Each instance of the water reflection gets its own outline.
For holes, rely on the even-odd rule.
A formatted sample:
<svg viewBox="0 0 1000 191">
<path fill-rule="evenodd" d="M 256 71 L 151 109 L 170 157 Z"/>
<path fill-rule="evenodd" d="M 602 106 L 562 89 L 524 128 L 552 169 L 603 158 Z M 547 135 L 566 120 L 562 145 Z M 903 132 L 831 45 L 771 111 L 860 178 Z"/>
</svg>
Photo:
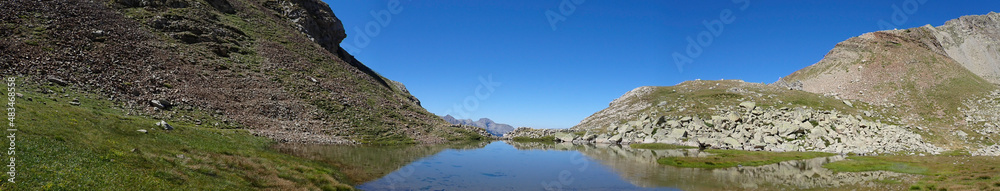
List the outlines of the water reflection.
<svg viewBox="0 0 1000 191">
<path fill-rule="evenodd" d="M 754 167 L 739 167 L 720 169 L 679 168 L 657 164 L 655 159 L 668 156 L 706 156 L 710 154 L 695 150 L 656 150 L 634 149 L 617 145 L 596 145 L 502 142 L 498 141 L 446 145 L 374 146 L 306 146 L 284 145 L 278 149 L 300 156 L 337 165 L 360 189 L 367 190 L 544 190 L 548 188 L 570 190 L 672 190 L 677 188 L 685 190 L 750 190 L 855 188 L 868 189 L 906 189 L 897 187 L 905 184 L 878 184 L 875 180 L 895 179 L 907 182 L 915 180 L 915 176 L 897 173 L 881 172 L 834 173 L 820 166 L 825 163 L 845 159 L 841 156 L 795 161 L 788 161 L 777 164 Z"/>
<path fill-rule="evenodd" d="M 417 160 L 440 152 L 446 149 L 462 150 L 479 149 L 490 143 L 486 141 L 428 145 L 396 145 L 386 146 L 364 145 L 312 145 L 288 144 L 276 145 L 274 148 L 282 152 L 316 161 L 328 163 L 338 167 L 341 172 L 345 174 L 352 184 L 359 184 L 383 177 L 391 172 L 399 170 L 400 168 Z"/>
<path fill-rule="evenodd" d="M 713 190 L 738 188 L 745 189 L 816 189 L 849 187 L 856 188 L 860 187 L 875 188 L 894 188 L 902 185 L 881 184 L 874 180 L 889 180 L 912 181 L 917 178 L 913 175 L 890 172 L 864 172 L 834 173 L 821 165 L 835 161 L 844 160 L 845 156 L 836 156 L 793 161 L 787 161 L 776 164 L 751 167 L 739 167 L 716 169 L 681 168 L 657 164 L 656 160 L 661 157 L 676 156 L 706 156 L 710 154 L 694 149 L 655 150 L 639 149 L 634 149 L 617 145 L 589 145 L 525 143 L 509 142 L 509 144 L 519 149 L 554 150 L 576 150 L 591 158 L 598 160 L 601 164 L 614 169 L 623 177 L 636 185 L 644 187 L 672 187 L 687 190 Z"/>
</svg>

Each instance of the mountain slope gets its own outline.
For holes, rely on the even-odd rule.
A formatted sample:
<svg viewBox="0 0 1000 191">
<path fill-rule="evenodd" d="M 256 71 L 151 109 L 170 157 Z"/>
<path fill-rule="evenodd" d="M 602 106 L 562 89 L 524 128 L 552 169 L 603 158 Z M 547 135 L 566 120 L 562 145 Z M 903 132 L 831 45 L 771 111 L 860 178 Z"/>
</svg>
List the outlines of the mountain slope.
<svg viewBox="0 0 1000 191">
<path fill-rule="evenodd" d="M 342 25 L 325 3 L 315 0 L 185 0 L 151 1 L 127 0 L 93 1 L 60 0 L 56 1 L 2 1 L 0 44 L 0 74 L 7 76 L 18 75 L 30 81 L 50 81 L 57 84 L 95 91 L 109 96 L 132 114 L 147 114 L 160 118 L 222 128 L 245 128 L 258 135 L 270 137 L 283 142 L 334 143 L 368 142 L 373 143 L 414 142 L 440 142 L 463 137 L 468 131 L 449 127 L 446 122 L 422 108 L 417 99 L 408 93 L 402 84 L 386 79 L 362 64 L 337 45 L 346 37 Z M 204 111 L 208 117 L 184 115 L 186 111 Z M 219 118 L 219 122 L 203 123 L 211 118 Z"/>
<path fill-rule="evenodd" d="M 1000 63 L 990 62 L 998 53 L 984 54 L 980 51 L 965 51 L 971 46 L 987 46 L 998 43 L 1000 39 L 985 36 L 992 36 L 997 33 L 993 30 L 980 30 L 985 33 L 969 34 L 949 34 L 953 29 L 971 18 L 993 18 L 998 16 L 995 12 L 988 15 L 963 17 L 938 28 L 927 26 L 902 30 L 880 31 L 861 35 L 840 43 L 820 62 L 786 76 L 781 80 L 788 82 L 801 82 L 804 91 L 833 96 L 846 99 L 858 100 L 886 107 L 885 112 L 899 118 L 885 119 L 911 125 L 936 127 L 930 129 L 930 133 L 942 136 L 940 140 L 951 144 L 951 140 L 962 140 L 949 134 L 958 130 L 972 130 L 980 128 L 975 125 L 968 125 L 962 112 L 967 101 L 980 98 L 997 89 L 997 85 L 985 80 L 994 78 L 993 70 L 984 70 L 989 67 L 1000 68 Z M 1000 27 L 1000 23 L 992 22 L 987 25 L 976 25 L 985 28 L 993 28 Z M 968 39 L 957 44 L 954 39 Z M 959 58 L 965 62 L 955 61 Z"/>
<path fill-rule="evenodd" d="M 999 93 L 992 68 L 1000 67 L 1000 63 L 993 62 L 999 52 L 990 50 L 1000 41 L 996 28 L 1000 28 L 997 18 L 1000 14 L 991 13 L 987 15 L 961 17 L 940 27 L 925 26 L 911 29 L 872 32 L 840 42 L 819 62 L 786 76 L 774 84 L 758 84 L 739 81 L 690 81 L 667 87 L 638 87 L 610 103 L 608 107 L 584 119 L 572 129 L 587 131 L 584 136 L 562 138 L 566 140 L 598 142 L 661 142 L 751 150 L 786 150 L 794 148 L 832 152 L 870 152 L 891 147 L 895 148 L 875 152 L 939 152 L 937 145 L 944 149 L 963 150 L 978 154 L 996 155 L 993 141 L 1000 137 L 995 135 L 1000 117 L 1000 105 L 995 104 Z M 845 128 L 877 140 L 852 141 L 853 136 L 837 137 L 812 127 L 824 126 L 843 134 Z M 778 132 L 789 123 L 802 126 L 788 134 Z M 763 143 L 770 135 L 787 139 Z M 865 148 L 879 141 L 880 148 Z M 728 126 L 718 127 L 719 122 Z"/>
<path fill-rule="evenodd" d="M 452 124 L 461 125 L 466 125 L 478 127 L 483 128 L 492 135 L 500 137 L 509 132 L 514 130 L 514 127 L 507 124 L 503 124 L 497 123 L 488 118 L 481 118 L 476 121 L 469 119 L 455 119 L 453 116 L 447 115 L 442 117 L 446 121 Z"/>
</svg>

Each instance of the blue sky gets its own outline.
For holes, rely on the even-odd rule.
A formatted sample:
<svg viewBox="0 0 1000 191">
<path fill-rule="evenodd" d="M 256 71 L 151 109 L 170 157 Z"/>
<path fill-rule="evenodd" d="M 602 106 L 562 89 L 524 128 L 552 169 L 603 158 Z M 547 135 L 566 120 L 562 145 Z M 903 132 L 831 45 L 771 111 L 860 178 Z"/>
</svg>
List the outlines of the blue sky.
<svg viewBox="0 0 1000 191">
<path fill-rule="evenodd" d="M 324 0 L 344 23 L 348 36 L 342 44 L 358 59 L 385 77 L 404 83 L 428 111 L 436 114 L 475 119 L 488 117 L 500 123 L 539 128 L 567 128 L 607 106 L 610 101 L 639 86 L 668 86 L 695 79 L 742 79 L 746 81 L 769 83 L 820 60 L 836 43 L 861 34 L 887 28 L 880 21 L 902 29 L 930 24 L 936 26 L 964 15 L 983 14 L 1000 10 L 1000 1 L 889 0 L 885 1 L 749 1 L 748 7 L 744 1 L 618 1 L 596 0 L 512 0 L 494 1 L 438 0 L 361 1 L 355 0 Z M 673 53 L 690 58 L 679 70 Z M 700 52 L 693 48 L 690 55 L 688 36 L 702 48 Z M 709 30 L 706 23 L 722 23 L 722 30 Z M 493 84 L 488 87 L 479 78 L 490 78 Z M 555 31 L 547 15 L 556 18 Z"/>
</svg>

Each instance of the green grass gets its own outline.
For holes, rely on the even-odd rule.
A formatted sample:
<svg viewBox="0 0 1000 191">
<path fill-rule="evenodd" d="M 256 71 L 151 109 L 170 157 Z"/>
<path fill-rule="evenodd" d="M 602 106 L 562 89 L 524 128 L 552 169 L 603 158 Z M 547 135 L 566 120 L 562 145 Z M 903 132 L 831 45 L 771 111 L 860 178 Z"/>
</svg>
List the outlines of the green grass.
<svg viewBox="0 0 1000 191">
<path fill-rule="evenodd" d="M 746 166 L 757 166 L 778 163 L 783 161 L 809 159 L 819 157 L 833 156 L 834 154 L 830 153 L 816 152 L 778 152 L 756 151 L 728 150 L 723 150 L 709 149 L 704 151 L 714 154 L 706 157 L 664 157 L 657 160 L 660 164 L 680 167 L 697 168 L 720 168 L 735 167 L 739 165 Z"/>
<path fill-rule="evenodd" d="M 927 167 L 905 162 L 894 162 L 882 160 L 878 160 L 878 158 L 855 156 L 851 156 L 847 160 L 824 164 L 824 167 L 832 170 L 836 172 L 850 172 L 873 171 L 889 171 L 902 173 L 928 175 L 929 171 Z"/>
<path fill-rule="evenodd" d="M 537 138 L 520 137 L 516 137 L 512 139 L 512 141 L 519 142 L 553 142 L 556 140 L 554 136 L 545 136 Z"/>
<path fill-rule="evenodd" d="M 160 120 L 140 116 L 126 116 L 110 102 L 100 96 L 74 91 L 69 86 L 66 93 L 52 94 L 43 94 L 25 90 L 39 89 L 26 83 L 19 83 L 19 90 L 25 97 L 17 100 L 16 135 L 17 183 L 2 182 L 0 190 L 37 189 L 50 190 L 110 190 L 126 188 L 140 190 L 226 190 L 287 189 L 344 190 L 353 188 L 341 181 L 343 176 L 334 166 L 307 160 L 278 152 L 269 148 L 276 143 L 268 138 L 254 136 L 245 130 L 211 128 L 183 122 L 167 121 L 176 129 L 168 131 L 153 125 Z M 78 97 L 82 105 L 74 106 L 66 102 Z M 0 178 L 7 179 L 9 175 L 4 174 Z M 137 132 L 142 128 L 149 133 Z"/>
<path fill-rule="evenodd" d="M 629 147 L 637 149 L 651 149 L 655 150 L 668 149 L 687 149 L 698 148 L 696 147 L 687 146 L 681 145 L 670 144 L 658 143 L 638 143 L 634 144 L 630 144 Z"/>
<path fill-rule="evenodd" d="M 917 182 L 910 186 L 911 188 L 936 190 L 940 189 L 953 190 L 990 190 L 1000 186 L 1000 161 L 996 157 L 984 156 L 939 155 L 935 156 L 855 156 L 849 157 L 845 160 L 824 164 L 825 168 L 838 172 L 883 171 L 923 175 Z"/>
</svg>

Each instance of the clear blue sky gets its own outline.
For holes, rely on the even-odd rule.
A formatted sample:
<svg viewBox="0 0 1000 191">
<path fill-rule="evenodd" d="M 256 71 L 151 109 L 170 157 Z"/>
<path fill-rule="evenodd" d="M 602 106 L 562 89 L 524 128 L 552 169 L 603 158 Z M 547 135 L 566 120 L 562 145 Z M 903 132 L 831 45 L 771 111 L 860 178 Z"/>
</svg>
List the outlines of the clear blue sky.
<svg viewBox="0 0 1000 191">
<path fill-rule="evenodd" d="M 501 123 L 539 128 L 568 128 L 595 112 L 607 107 L 610 101 L 639 86 L 668 86 L 695 79 L 741 79 L 751 82 L 771 82 L 818 61 L 837 43 L 851 37 L 881 29 L 880 19 L 901 29 L 930 24 L 936 26 L 960 16 L 1000 11 L 1000 1 L 889 0 L 885 1 L 752 1 L 744 11 L 743 2 L 721 1 L 624 1 L 586 0 L 564 15 L 559 10 L 563 1 L 572 4 L 574 0 L 512 0 L 490 1 L 448 0 L 400 0 L 393 14 L 387 1 L 325 0 L 344 24 L 349 37 L 341 44 L 356 47 L 349 50 L 355 57 L 387 78 L 404 83 L 430 112 L 440 115 L 451 114 L 459 118 L 487 117 Z M 695 38 L 706 29 L 702 22 L 716 20 L 728 9 L 734 18 L 697 56 L 679 70 L 672 55 L 676 52 L 686 55 L 687 37 Z M 481 78 L 490 77 L 500 85 L 491 93 L 484 87 L 477 98 L 475 93 Z M 553 29 L 546 15 L 547 10 L 564 17 Z M 370 12 L 388 13 L 392 18 L 383 26 Z M 369 36 L 367 41 L 354 39 L 360 35 Z M 467 111 L 457 112 L 453 109 L 456 105 Z"/>
</svg>

